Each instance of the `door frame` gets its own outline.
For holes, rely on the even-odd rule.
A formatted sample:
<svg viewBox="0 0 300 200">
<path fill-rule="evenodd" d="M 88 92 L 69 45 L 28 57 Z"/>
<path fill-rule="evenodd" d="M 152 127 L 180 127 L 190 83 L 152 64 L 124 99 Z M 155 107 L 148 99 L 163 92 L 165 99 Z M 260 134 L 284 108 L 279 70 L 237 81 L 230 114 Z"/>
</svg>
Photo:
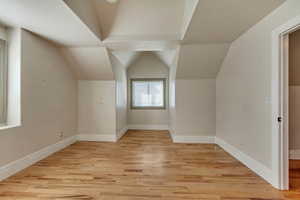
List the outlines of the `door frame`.
<svg viewBox="0 0 300 200">
<path fill-rule="evenodd" d="M 289 190 L 289 157 L 288 122 L 288 101 L 289 97 L 288 78 L 288 52 L 289 46 L 288 35 L 293 32 L 300 28 L 300 15 L 282 25 L 275 29 L 272 33 L 272 57 L 271 100 L 272 111 L 271 120 L 272 128 L 271 126 L 272 136 L 272 174 L 273 176 L 272 185 L 277 188 L 283 190 Z M 282 119 L 281 122 L 277 122 L 279 117 Z"/>
</svg>

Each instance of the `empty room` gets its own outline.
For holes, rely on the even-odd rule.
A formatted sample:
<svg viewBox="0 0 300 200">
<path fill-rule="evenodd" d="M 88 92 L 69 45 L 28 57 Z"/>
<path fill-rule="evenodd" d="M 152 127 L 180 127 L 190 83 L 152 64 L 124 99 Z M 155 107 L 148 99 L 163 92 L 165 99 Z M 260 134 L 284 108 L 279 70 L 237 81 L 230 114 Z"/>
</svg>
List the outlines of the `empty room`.
<svg viewBox="0 0 300 200">
<path fill-rule="evenodd" d="M 298 92 L 300 83 L 300 0 L 0 0 L 0 200 L 206 200 L 300 200 L 300 97 Z"/>
</svg>

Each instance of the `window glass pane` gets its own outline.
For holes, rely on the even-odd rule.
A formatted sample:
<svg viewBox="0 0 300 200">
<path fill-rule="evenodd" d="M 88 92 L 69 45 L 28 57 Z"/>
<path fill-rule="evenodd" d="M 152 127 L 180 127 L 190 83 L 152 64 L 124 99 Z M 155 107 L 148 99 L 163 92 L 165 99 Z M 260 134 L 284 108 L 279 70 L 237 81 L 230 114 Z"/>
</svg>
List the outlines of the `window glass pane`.
<svg viewBox="0 0 300 200">
<path fill-rule="evenodd" d="M 150 104 L 153 106 L 158 107 L 163 107 L 164 105 L 164 91 L 163 81 L 154 81 L 149 83 L 150 93 L 150 97 L 149 95 L 150 100 Z"/>
<path fill-rule="evenodd" d="M 164 82 L 163 80 L 153 81 L 148 81 L 144 80 L 146 81 L 132 81 L 132 103 L 133 107 L 164 107 Z"/>
<path fill-rule="evenodd" d="M 133 98 L 134 106 L 139 107 L 145 107 L 150 106 L 150 104 L 148 94 L 148 84 L 147 82 L 135 81 L 137 82 L 133 82 Z"/>
</svg>

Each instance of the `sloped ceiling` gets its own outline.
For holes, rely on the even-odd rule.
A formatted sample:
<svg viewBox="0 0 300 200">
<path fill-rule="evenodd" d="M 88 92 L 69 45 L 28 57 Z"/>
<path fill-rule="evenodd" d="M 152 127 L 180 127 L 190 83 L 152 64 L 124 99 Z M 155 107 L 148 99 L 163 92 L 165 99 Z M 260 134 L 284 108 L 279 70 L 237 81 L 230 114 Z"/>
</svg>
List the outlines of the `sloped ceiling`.
<svg viewBox="0 0 300 200">
<path fill-rule="evenodd" d="M 101 21 L 102 29 L 106 40 L 108 37 L 127 38 L 131 39 L 142 38 L 150 39 L 153 38 L 161 40 L 166 39 L 170 39 L 179 40 L 181 35 L 185 5 L 186 0 L 125 0 L 127 1 L 122 0 L 115 4 L 110 4 L 103 0 L 93 0 L 96 6 L 98 11 L 99 20 Z"/>
<path fill-rule="evenodd" d="M 155 53 L 162 62 L 170 68 L 174 67 L 173 65 L 175 57 L 176 57 L 176 51 L 177 53 L 176 49 L 171 49 L 173 50 L 160 51 L 156 51 Z"/>
<path fill-rule="evenodd" d="M 99 45 L 100 43 L 99 38 L 94 35 L 90 30 L 67 6 L 62 0 L 0 0 L 0 23 L 9 26 L 22 27 L 60 45 L 66 46 Z"/>
<path fill-rule="evenodd" d="M 183 40 L 180 52 L 179 61 L 176 77 L 179 78 L 216 78 L 222 63 L 226 55 L 231 42 L 238 38 L 243 32 L 247 31 L 250 27 L 254 25 L 276 8 L 282 4 L 285 0 L 200 0 L 197 5 L 189 26 Z"/>
<path fill-rule="evenodd" d="M 186 0 L 185 3 L 185 7 L 183 21 L 182 31 L 181 36 L 181 40 L 185 38 L 184 37 L 186 33 L 192 19 L 194 15 L 196 9 L 199 2 L 199 0 Z"/>
<path fill-rule="evenodd" d="M 69 64 L 74 70 L 79 80 L 113 80 L 114 76 L 111 65 L 107 50 L 105 47 L 77 47 L 75 48 L 62 48 L 61 50 L 62 54 L 66 57 Z"/>
<path fill-rule="evenodd" d="M 231 42 L 236 39 L 244 32 L 263 18 L 276 8 L 282 4 L 286 0 L 200 0 L 198 4 L 194 15 L 192 19 L 184 40 L 185 43 L 225 43 Z"/>
<path fill-rule="evenodd" d="M 0 0 L 0 22 L 8 26 L 15 26 L 27 29 L 62 46 L 62 54 L 77 74 L 79 79 L 96 80 L 102 80 L 113 79 L 113 74 L 109 57 L 107 51 L 112 51 L 114 55 L 126 68 L 144 51 L 153 51 L 168 67 L 173 66 L 175 52 L 180 52 L 178 57 L 177 78 L 215 78 L 231 42 L 236 39 L 265 16 L 282 4 L 286 0 L 120 0 L 115 4 L 111 4 L 104 0 Z M 178 45 L 182 46 L 180 51 L 174 51 Z"/>
<path fill-rule="evenodd" d="M 215 78 L 225 57 L 230 46 L 229 42 L 228 44 L 207 44 L 185 45 L 181 46 L 178 65 L 177 74 L 178 79 L 209 78 Z"/>
<path fill-rule="evenodd" d="M 92 1 L 88 0 L 83 1 L 81 0 L 64 0 L 64 1 L 68 6 L 81 20 L 99 39 L 100 40 L 102 36 L 101 31 L 100 23 L 97 16 L 96 10 L 94 6 Z"/>
<path fill-rule="evenodd" d="M 139 75 L 146 76 L 150 76 L 149 78 L 154 75 L 155 76 L 165 74 L 170 71 L 169 67 L 157 56 L 156 52 L 155 52 L 143 51 L 145 52 L 140 52 L 140 54 L 138 58 L 127 68 L 127 73 L 130 73 L 135 72 L 135 77 L 139 77 Z"/>
<path fill-rule="evenodd" d="M 141 54 L 141 52 L 135 51 L 112 51 L 112 53 L 119 61 L 123 66 L 124 68 L 128 68 Z"/>
</svg>

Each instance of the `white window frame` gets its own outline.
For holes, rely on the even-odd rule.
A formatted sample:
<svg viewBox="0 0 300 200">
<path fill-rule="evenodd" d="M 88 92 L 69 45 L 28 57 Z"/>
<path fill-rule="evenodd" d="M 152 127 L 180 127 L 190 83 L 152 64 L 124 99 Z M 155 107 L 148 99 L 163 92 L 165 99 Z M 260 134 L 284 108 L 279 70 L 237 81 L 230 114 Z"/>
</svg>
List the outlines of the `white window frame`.
<svg viewBox="0 0 300 200">
<path fill-rule="evenodd" d="M 0 104 L 0 126 L 5 126 L 7 122 L 7 77 L 8 69 L 7 71 L 8 59 L 8 48 L 7 41 L 2 39 L 0 39 L 0 97 L 2 100 Z"/>
<path fill-rule="evenodd" d="M 134 110 L 165 110 L 166 108 L 167 97 L 166 92 L 166 79 L 164 78 L 133 78 L 135 79 L 130 79 L 130 93 L 131 93 L 130 97 L 130 101 L 131 109 Z M 133 89 L 133 83 L 136 82 L 140 82 L 138 81 L 143 82 L 147 82 L 162 81 L 163 83 L 163 106 L 135 106 L 134 103 L 134 97 L 133 99 L 134 94 Z"/>
</svg>

